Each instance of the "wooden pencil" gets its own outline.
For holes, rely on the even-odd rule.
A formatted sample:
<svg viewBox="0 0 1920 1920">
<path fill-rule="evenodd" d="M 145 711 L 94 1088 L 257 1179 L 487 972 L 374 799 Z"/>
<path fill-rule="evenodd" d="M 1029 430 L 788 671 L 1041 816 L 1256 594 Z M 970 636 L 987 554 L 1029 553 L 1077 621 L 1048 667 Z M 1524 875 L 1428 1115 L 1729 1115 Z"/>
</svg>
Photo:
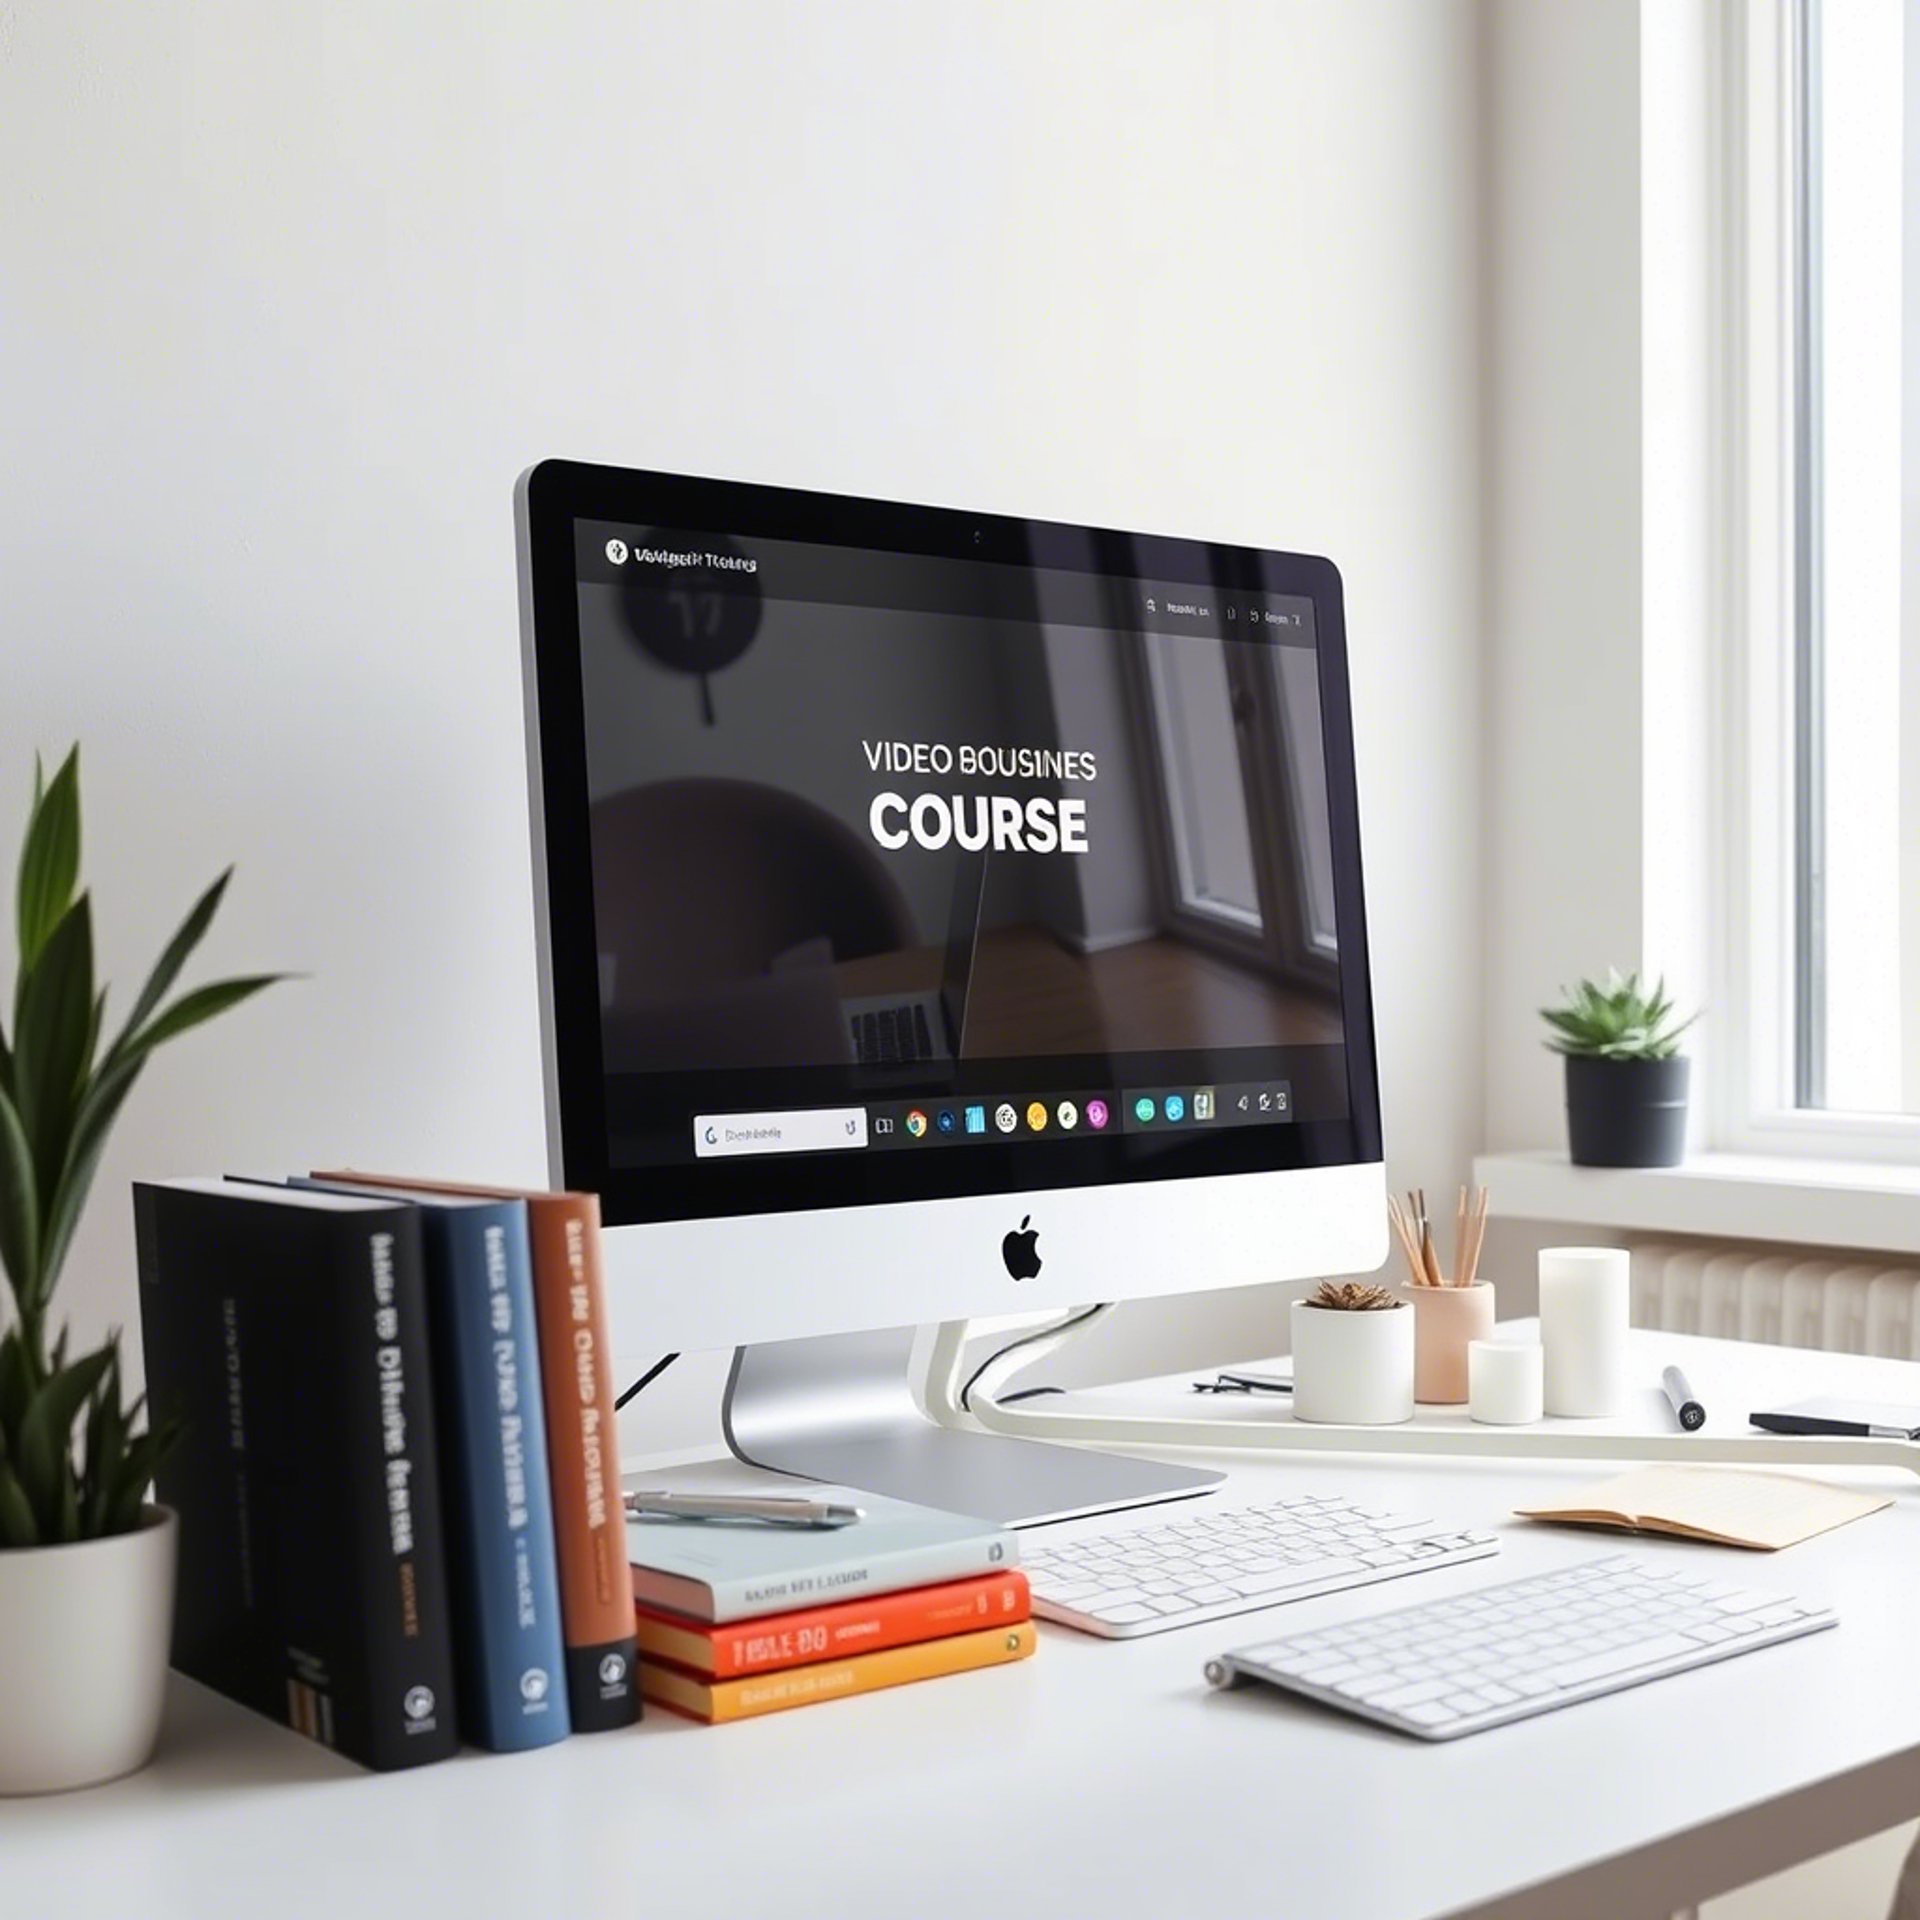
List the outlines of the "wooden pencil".
<svg viewBox="0 0 1920 1920">
<path fill-rule="evenodd" d="M 1403 1251 L 1414 1284 L 1425 1284 L 1425 1276 L 1420 1270 L 1417 1252 L 1407 1221 L 1396 1197 L 1389 1194 L 1387 1202 L 1391 1225 Z"/>
<path fill-rule="evenodd" d="M 1485 1234 L 1490 1198 L 1490 1190 L 1484 1186 L 1479 1189 L 1477 1203 L 1470 1216 L 1469 1227 L 1470 1235 L 1464 1284 L 1472 1284 L 1477 1276 L 1477 1268 Z"/>
</svg>

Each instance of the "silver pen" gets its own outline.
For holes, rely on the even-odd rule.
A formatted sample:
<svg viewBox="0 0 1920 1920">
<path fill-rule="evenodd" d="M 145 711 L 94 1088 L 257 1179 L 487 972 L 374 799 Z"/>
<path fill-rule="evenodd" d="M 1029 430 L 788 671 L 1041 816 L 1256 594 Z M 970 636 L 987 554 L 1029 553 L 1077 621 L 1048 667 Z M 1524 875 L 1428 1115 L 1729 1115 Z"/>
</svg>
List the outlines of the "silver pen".
<svg viewBox="0 0 1920 1920">
<path fill-rule="evenodd" d="M 667 1491 L 627 1492 L 622 1503 L 629 1517 L 703 1521 L 741 1520 L 814 1529 L 832 1529 L 854 1524 L 865 1516 L 862 1508 L 813 1497 L 674 1493 Z"/>
</svg>

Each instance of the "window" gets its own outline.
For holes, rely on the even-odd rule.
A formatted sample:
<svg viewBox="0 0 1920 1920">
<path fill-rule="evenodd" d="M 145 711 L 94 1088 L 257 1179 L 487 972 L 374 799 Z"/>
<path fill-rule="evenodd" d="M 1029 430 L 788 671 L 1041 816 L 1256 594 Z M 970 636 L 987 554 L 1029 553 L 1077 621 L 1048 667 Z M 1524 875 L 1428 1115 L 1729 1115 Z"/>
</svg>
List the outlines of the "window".
<svg viewBox="0 0 1920 1920">
<path fill-rule="evenodd" d="M 1806 0 L 1802 16 L 1796 290 L 1801 339 L 1796 356 L 1798 447 L 1795 481 L 1795 1105 L 1867 1113 L 1920 1113 L 1920 571 L 1920 549 L 1904 530 L 1920 526 L 1920 322 L 1920 263 L 1920 0 Z"/>
<path fill-rule="evenodd" d="M 1723 1132 L 1728 1145 L 1920 1158 L 1920 0 L 1748 0 L 1736 13 L 1732 101 L 1746 116 L 1730 146 L 1729 286 L 1737 485 L 1732 495 L 1732 653 L 1736 658 L 1730 906 L 1733 1040 Z"/>
<path fill-rule="evenodd" d="M 1173 930 L 1308 988 L 1337 983 L 1338 948 L 1317 655 L 1311 645 L 1228 646 L 1198 643 L 1192 637 L 1155 633 L 1142 636 L 1140 655 L 1158 811 L 1157 834 L 1165 920 Z"/>
</svg>

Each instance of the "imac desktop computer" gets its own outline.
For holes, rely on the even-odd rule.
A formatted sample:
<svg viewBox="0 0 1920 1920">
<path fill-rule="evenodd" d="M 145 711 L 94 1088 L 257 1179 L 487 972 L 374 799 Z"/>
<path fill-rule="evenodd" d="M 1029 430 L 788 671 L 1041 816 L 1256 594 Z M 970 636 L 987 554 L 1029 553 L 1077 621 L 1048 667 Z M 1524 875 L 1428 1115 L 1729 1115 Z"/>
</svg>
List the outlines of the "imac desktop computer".
<svg viewBox="0 0 1920 1920">
<path fill-rule="evenodd" d="M 756 1464 L 1018 1523 L 1195 1493 L 1218 1475 L 937 1424 L 915 1399 L 908 1360 L 919 1325 L 1374 1269 L 1385 1255 L 1384 1190 L 1340 577 L 1324 558 L 557 461 L 526 473 L 517 489 L 544 1055 L 553 1178 L 601 1194 L 609 1310 L 625 1351 L 734 1347 L 723 1422 L 733 1451 Z"/>
</svg>

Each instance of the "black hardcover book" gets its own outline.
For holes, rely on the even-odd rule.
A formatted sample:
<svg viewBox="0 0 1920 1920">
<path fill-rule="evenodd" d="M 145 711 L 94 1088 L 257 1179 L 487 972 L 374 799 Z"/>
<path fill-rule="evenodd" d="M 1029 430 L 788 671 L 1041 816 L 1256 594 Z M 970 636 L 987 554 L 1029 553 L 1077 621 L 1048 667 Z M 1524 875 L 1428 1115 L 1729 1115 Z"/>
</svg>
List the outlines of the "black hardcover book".
<svg viewBox="0 0 1920 1920">
<path fill-rule="evenodd" d="M 134 1186 L 146 1382 L 155 1420 L 178 1417 L 186 1433 L 157 1476 L 157 1497 L 180 1514 L 180 1564 L 173 1661 L 184 1673 L 378 1771 L 421 1765 L 452 1753 L 457 1737 L 419 1219 L 409 1205 L 209 1179 Z"/>
</svg>

